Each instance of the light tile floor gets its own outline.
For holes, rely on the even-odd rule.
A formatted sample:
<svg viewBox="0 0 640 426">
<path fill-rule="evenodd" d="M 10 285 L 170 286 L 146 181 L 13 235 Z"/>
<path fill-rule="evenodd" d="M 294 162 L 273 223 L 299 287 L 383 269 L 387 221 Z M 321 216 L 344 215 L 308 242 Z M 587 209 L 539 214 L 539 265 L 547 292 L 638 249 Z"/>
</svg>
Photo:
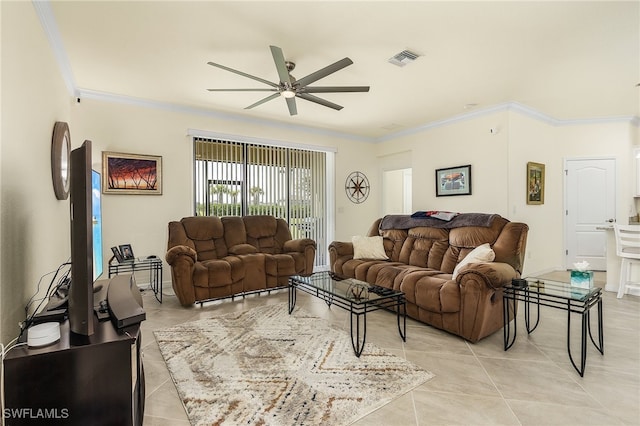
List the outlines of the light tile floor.
<svg viewBox="0 0 640 426">
<path fill-rule="evenodd" d="M 391 312 L 377 312 L 369 316 L 367 340 L 423 367 L 434 373 L 435 378 L 358 421 L 355 425 L 607 425 L 640 425 L 640 297 L 628 296 L 618 300 L 613 293 L 604 292 L 604 323 L 605 353 L 604 357 L 589 343 L 585 377 L 581 378 L 569 363 L 566 347 L 566 312 L 542 306 L 542 319 L 537 329 L 527 337 L 521 309 L 518 319 L 518 340 L 508 352 L 503 351 L 503 337 L 500 331 L 474 344 L 416 321 L 408 320 L 408 342 L 400 340 Z M 146 401 L 144 425 L 189 425 L 187 417 L 154 338 L 153 330 L 185 322 L 239 310 L 245 310 L 263 304 L 287 302 L 287 291 L 280 291 L 209 303 L 202 307 L 182 308 L 174 296 L 166 295 L 160 305 L 147 290 L 144 295 L 147 319 L 142 326 L 146 383 Z M 328 307 L 323 301 L 298 291 L 298 304 L 348 331 L 348 317 L 342 309 Z M 576 340 L 573 351 L 580 351 Z M 572 321 L 573 325 L 579 326 L 579 321 Z"/>
</svg>

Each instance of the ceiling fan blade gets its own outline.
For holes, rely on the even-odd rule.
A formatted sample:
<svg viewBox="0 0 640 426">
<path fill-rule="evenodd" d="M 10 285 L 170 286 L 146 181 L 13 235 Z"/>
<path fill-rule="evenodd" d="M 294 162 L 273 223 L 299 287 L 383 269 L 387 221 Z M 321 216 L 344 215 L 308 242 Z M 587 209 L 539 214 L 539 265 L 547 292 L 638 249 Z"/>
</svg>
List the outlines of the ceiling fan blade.
<svg viewBox="0 0 640 426">
<path fill-rule="evenodd" d="M 350 86 L 332 87 L 328 86 L 324 87 L 307 87 L 299 88 L 299 92 L 306 93 L 323 93 L 346 92 L 368 92 L 370 88 L 369 86 Z"/>
<path fill-rule="evenodd" d="M 240 92 L 247 91 L 275 91 L 279 90 L 274 88 L 268 89 L 257 89 L 259 88 L 252 89 L 247 88 L 243 89 L 207 89 L 205 90 L 213 92 L 217 91 L 221 91 L 219 92 L 226 91 L 242 91 Z"/>
<path fill-rule="evenodd" d="M 259 77 L 254 76 L 243 72 L 241 71 L 230 68 L 223 65 L 218 64 L 211 62 L 206 62 L 210 65 L 239 75 L 258 81 L 273 87 L 278 87 L 278 84 L 268 81 Z"/>
<path fill-rule="evenodd" d="M 295 100 L 295 98 L 286 98 L 287 105 L 291 116 L 296 115 L 297 115 L 297 108 Z"/>
<path fill-rule="evenodd" d="M 350 65 L 354 62 L 348 58 L 344 58 L 328 66 L 323 68 L 296 81 L 296 86 L 303 87 L 325 77 Z"/>
<path fill-rule="evenodd" d="M 251 105 L 243 109 L 251 109 L 262 104 L 267 102 L 280 96 L 280 94 L 279 93 L 275 93 L 271 95 L 270 95 Z"/>
<path fill-rule="evenodd" d="M 296 96 L 309 101 L 337 110 L 341 110 L 343 107 L 337 104 L 331 102 L 310 94 L 304 93 L 297 93 Z"/>
<path fill-rule="evenodd" d="M 271 51 L 278 74 L 280 81 L 281 82 L 290 84 L 291 82 L 290 76 L 287 68 L 282 49 L 276 46 L 270 46 Z"/>
</svg>

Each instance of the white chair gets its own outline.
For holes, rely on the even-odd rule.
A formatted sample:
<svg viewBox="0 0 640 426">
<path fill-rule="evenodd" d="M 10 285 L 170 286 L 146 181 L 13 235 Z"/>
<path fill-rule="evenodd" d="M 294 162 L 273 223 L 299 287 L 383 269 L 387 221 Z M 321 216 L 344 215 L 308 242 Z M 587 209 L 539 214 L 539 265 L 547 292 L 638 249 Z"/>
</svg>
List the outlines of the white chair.
<svg viewBox="0 0 640 426">
<path fill-rule="evenodd" d="M 621 225 L 615 224 L 614 226 L 616 241 L 617 256 L 621 258 L 621 264 L 619 286 L 617 298 L 622 298 L 629 288 L 640 289 L 640 282 L 635 282 L 630 280 L 631 272 L 631 265 L 634 264 L 640 266 L 640 225 Z"/>
</svg>

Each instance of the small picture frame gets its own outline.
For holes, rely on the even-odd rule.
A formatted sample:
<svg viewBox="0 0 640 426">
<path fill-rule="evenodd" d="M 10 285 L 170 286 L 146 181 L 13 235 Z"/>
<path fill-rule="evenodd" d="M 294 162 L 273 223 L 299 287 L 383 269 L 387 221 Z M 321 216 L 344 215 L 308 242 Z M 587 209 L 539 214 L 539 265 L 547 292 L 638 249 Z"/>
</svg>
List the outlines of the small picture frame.
<svg viewBox="0 0 640 426">
<path fill-rule="evenodd" d="M 119 246 L 119 249 L 121 253 L 122 257 L 124 261 L 128 260 L 132 260 L 135 258 L 133 252 L 132 248 L 130 244 L 124 244 Z"/>
<path fill-rule="evenodd" d="M 118 261 L 116 262 L 121 263 L 124 259 L 122 255 L 122 254 L 118 248 L 118 247 L 115 246 L 110 248 L 113 254 L 113 257 Z"/>
<path fill-rule="evenodd" d="M 435 172 L 436 197 L 437 196 L 471 195 L 472 191 L 471 180 L 471 165 L 460 166 L 438 169 Z"/>
<path fill-rule="evenodd" d="M 545 165 L 540 163 L 528 162 L 527 165 L 527 204 L 532 205 L 540 205 L 544 204 L 545 176 Z"/>
</svg>

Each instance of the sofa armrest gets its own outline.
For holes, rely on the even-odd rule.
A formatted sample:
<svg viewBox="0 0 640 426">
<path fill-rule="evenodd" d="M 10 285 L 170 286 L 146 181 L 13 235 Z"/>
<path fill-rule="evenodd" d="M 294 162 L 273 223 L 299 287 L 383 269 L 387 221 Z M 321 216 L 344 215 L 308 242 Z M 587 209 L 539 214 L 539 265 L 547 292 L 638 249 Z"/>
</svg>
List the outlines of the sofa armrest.
<svg viewBox="0 0 640 426">
<path fill-rule="evenodd" d="M 178 245 L 170 248 L 165 255 L 166 262 L 171 266 L 172 284 L 174 290 L 180 302 L 184 306 L 191 306 L 195 301 L 195 293 L 193 283 L 193 275 L 194 265 L 197 259 L 197 255 L 194 249 L 190 247 L 182 245 Z"/>
<path fill-rule="evenodd" d="M 509 284 L 510 284 L 512 279 L 519 278 L 518 272 L 509 264 L 501 262 L 485 262 L 481 263 L 471 263 L 461 270 L 457 280 L 458 284 L 462 286 L 468 281 L 481 279 L 480 280 L 486 283 L 487 286 L 493 289 L 497 289 Z"/>
<path fill-rule="evenodd" d="M 316 247 L 316 243 L 313 239 L 303 238 L 301 239 L 294 239 L 285 241 L 283 245 L 283 252 L 297 252 L 304 253 L 307 247 L 312 247 L 315 252 Z"/>
<path fill-rule="evenodd" d="M 503 324 L 503 295 L 502 288 L 511 282 L 511 279 L 519 277 L 518 273 L 511 265 L 502 262 L 470 263 L 460 274 L 456 280 L 460 288 L 460 314 L 459 325 L 462 337 L 474 343 L 501 328 Z"/>
<path fill-rule="evenodd" d="M 353 244 L 350 242 L 345 242 L 333 241 L 328 248 L 330 253 L 332 252 L 336 254 L 336 258 L 347 255 L 353 255 L 354 253 Z"/>
<path fill-rule="evenodd" d="M 329 262 L 330 270 L 335 273 L 342 274 L 342 264 L 347 261 L 353 258 L 354 251 L 352 242 L 344 242 L 334 241 L 328 246 L 329 256 Z"/>
<path fill-rule="evenodd" d="M 283 243 L 283 253 L 302 253 L 304 258 L 304 268 L 300 275 L 305 276 L 312 275 L 314 266 L 316 250 L 316 243 L 314 240 L 306 238 L 288 240 Z"/>
<path fill-rule="evenodd" d="M 196 251 L 192 248 L 184 245 L 177 245 L 170 248 L 165 255 L 165 259 L 169 265 L 173 265 L 177 259 L 181 256 L 186 256 L 192 258 L 192 263 L 197 260 L 197 255 Z"/>
</svg>

